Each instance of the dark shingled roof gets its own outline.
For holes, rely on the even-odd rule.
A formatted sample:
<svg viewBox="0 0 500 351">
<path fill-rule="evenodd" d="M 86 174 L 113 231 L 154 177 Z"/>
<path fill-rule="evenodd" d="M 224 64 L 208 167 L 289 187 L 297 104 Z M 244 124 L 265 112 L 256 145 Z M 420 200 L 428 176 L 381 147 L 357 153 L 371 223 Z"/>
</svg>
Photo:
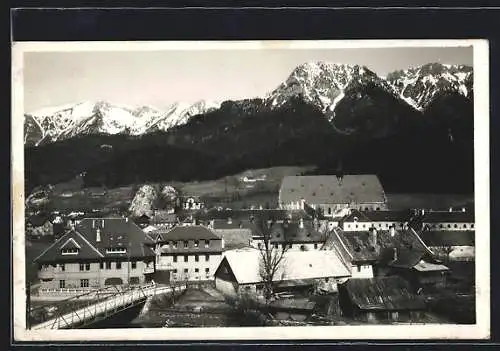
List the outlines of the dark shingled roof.
<svg viewBox="0 0 500 351">
<path fill-rule="evenodd" d="M 154 252 L 146 245 L 153 243 L 153 240 L 146 234 L 132 221 L 125 218 L 86 218 L 79 223 L 74 229 L 69 231 L 53 244 L 37 258 L 37 262 L 47 262 L 79 260 L 90 260 L 98 258 L 131 258 L 154 257 Z M 75 243 L 80 246 L 78 255 L 62 255 L 61 250 L 70 238 L 70 243 Z M 128 253 L 107 253 L 106 249 L 117 249 L 119 248 L 126 248 Z M 97 241 L 97 233 L 98 229 L 100 234 L 100 241 Z"/>
<path fill-rule="evenodd" d="M 407 210 L 395 211 L 388 210 L 386 211 L 364 211 L 363 214 L 367 218 L 372 222 L 379 222 L 377 221 L 386 222 L 406 222 L 410 221 L 413 216 L 412 212 Z"/>
<path fill-rule="evenodd" d="M 390 311 L 413 310 L 418 310 L 425 309 L 425 303 L 421 297 L 411 292 L 409 285 L 405 280 L 397 276 L 387 276 L 368 279 L 349 279 L 343 286 L 347 291 L 348 295 L 355 306 L 362 310 L 369 311 Z"/>
<path fill-rule="evenodd" d="M 220 236 L 224 239 L 224 245 L 226 250 L 234 249 L 238 249 L 251 246 L 249 244 L 252 238 L 252 231 L 247 228 L 237 228 L 235 229 L 227 229 L 215 230 L 216 234 Z"/>
<path fill-rule="evenodd" d="M 303 228 L 301 228 L 299 223 L 294 222 L 286 223 L 273 223 L 270 228 L 271 232 L 271 236 L 270 241 L 273 243 L 302 243 L 325 242 L 325 235 L 318 231 L 313 228 L 312 221 L 303 221 Z"/>
<path fill-rule="evenodd" d="M 425 253 L 421 251 L 407 250 L 397 250 L 397 259 L 389 263 L 389 266 L 399 268 L 411 268 L 418 264 L 422 260 L 425 255 Z"/>
<path fill-rule="evenodd" d="M 336 233 L 352 257 L 352 262 L 360 262 L 379 261 L 389 259 L 393 254 L 393 249 L 396 248 L 400 253 L 411 252 L 416 252 L 416 254 L 431 254 L 425 246 L 420 240 L 417 234 L 411 230 L 395 230 L 395 234 L 392 238 L 389 230 L 377 230 L 376 239 L 378 245 L 373 245 L 370 231 L 344 231 L 336 227 L 335 232 L 329 233 L 325 245 L 325 249 L 333 249 L 334 246 L 338 248 L 337 238 Z"/>
<path fill-rule="evenodd" d="M 313 212 L 311 209 L 305 210 L 293 210 L 271 209 L 242 209 L 240 210 L 216 210 L 200 211 L 194 216 L 201 220 L 209 220 L 213 219 L 226 220 L 230 218 L 234 221 L 243 220 L 248 220 L 252 218 L 260 218 L 264 220 L 275 220 L 275 221 L 287 219 L 298 219 L 302 218 L 305 219 L 312 218 Z"/>
<path fill-rule="evenodd" d="M 463 223 L 474 223 L 474 213 L 469 211 L 470 212 L 455 211 L 449 212 L 451 211 L 430 211 L 425 213 L 421 218 L 422 223 L 430 223 L 449 222 L 454 223 L 452 222 Z"/>
<path fill-rule="evenodd" d="M 152 236 L 160 235 L 160 241 L 195 240 L 207 240 L 220 239 L 212 230 L 204 226 L 198 225 L 190 225 L 186 226 L 177 226 L 167 231 L 163 230 L 150 232 Z"/>
<path fill-rule="evenodd" d="M 475 246 L 475 231 L 423 231 L 418 234 L 427 246 Z"/>
<path fill-rule="evenodd" d="M 283 179 L 279 192 L 279 202 L 284 203 L 298 202 L 303 198 L 306 203 L 315 204 L 332 204 L 365 203 L 383 203 L 386 201 L 384 191 L 380 182 L 376 175 L 344 175 L 341 181 L 334 175 L 320 175 L 316 176 L 288 176 Z"/>
</svg>

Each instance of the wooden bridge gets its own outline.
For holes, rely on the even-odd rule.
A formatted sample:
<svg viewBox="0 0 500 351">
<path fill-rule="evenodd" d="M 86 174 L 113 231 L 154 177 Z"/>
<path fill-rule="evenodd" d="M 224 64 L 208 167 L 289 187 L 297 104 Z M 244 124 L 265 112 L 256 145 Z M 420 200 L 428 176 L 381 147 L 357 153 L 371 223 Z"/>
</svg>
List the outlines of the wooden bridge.
<svg viewBox="0 0 500 351">
<path fill-rule="evenodd" d="M 63 329 L 80 328 L 96 322 L 102 320 L 106 319 L 120 312 L 143 303 L 151 296 L 159 294 L 170 293 L 175 294 L 186 289 L 186 285 L 168 286 L 162 286 L 154 284 L 124 288 L 112 286 L 97 290 L 92 291 L 60 301 L 57 304 L 45 305 L 30 309 L 28 317 L 29 329 L 35 330 L 46 329 Z"/>
</svg>

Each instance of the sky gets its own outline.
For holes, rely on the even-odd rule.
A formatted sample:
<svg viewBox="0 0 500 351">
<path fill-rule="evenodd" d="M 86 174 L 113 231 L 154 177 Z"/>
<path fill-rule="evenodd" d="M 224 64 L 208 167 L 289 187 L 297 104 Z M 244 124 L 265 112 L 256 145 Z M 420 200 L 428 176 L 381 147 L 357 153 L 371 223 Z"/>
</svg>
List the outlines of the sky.
<svg viewBox="0 0 500 351">
<path fill-rule="evenodd" d="M 382 77 L 392 71 L 433 62 L 472 65 L 473 54 L 472 47 L 407 47 L 399 48 L 274 49 L 250 50 L 202 50 L 134 51 L 28 52 L 24 53 L 24 107 L 26 114 L 42 108 L 88 101 L 104 100 L 114 103 L 132 106 L 149 105 L 162 109 L 175 102 L 193 103 L 201 99 L 220 101 L 264 96 L 275 88 L 288 77 L 295 67 L 305 62 L 314 61 L 365 65 Z"/>
</svg>

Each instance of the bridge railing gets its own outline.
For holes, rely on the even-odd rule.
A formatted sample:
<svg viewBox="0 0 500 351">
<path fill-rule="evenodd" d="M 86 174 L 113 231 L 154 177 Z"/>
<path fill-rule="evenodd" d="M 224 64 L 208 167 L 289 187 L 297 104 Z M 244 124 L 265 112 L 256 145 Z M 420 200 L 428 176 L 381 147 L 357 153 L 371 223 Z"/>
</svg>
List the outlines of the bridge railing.
<svg viewBox="0 0 500 351">
<path fill-rule="evenodd" d="M 114 301 L 116 306 L 116 297 L 120 296 L 129 296 L 125 294 L 130 294 L 131 298 L 138 298 L 137 295 L 146 296 L 144 289 L 150 289 L 157 286 L 154 283 L 141 286 L 130 286 L 126 288 L 119 286 L 111 286 L 70 297 L 53 303 L 41 305 L 30 309 L 28 319 L 28 328 L 34 325 L 41 324 L 50 320 L 53 320 L 59 324 L 70 314 L 73 319 L 72 325 L 75 322 L 74 317 L 79 318 L 82 323 L 91 313 L 91 308 L 97 309 L 97 306 L 104 301 L 115 299 Z M 78 314 L 74 315 L 74 311 L 83 310 L 84 315 L 80 317 Z M 62 324 L 68 324 L 67 321 Z"/>
<path fill-rule="evenodd" d="M 159 286 L 152 282 L 151 284 L 139 286 L 130 286 L 126 288 L 116 286 L 112 286 L 92 292 L 89 292 L 60 301 L 54 307 L 54 304 L 38 306 L 30 311 L 30 317 L 28 327 L 41 327 L 52 329 L 66 328 L 87 323 L 101 315 L 114 314 L 120 309 L 134 304 L 152 295 L 177 289 L 169 286 Z M 94 294 L 95 298 L 89 299 L 88 294 Z M 180 285 L 177 287 L 181 290 L 187 286 Z M 46 313 L 48 309 L 53 309 L 52 313 Z"/>
</svg>

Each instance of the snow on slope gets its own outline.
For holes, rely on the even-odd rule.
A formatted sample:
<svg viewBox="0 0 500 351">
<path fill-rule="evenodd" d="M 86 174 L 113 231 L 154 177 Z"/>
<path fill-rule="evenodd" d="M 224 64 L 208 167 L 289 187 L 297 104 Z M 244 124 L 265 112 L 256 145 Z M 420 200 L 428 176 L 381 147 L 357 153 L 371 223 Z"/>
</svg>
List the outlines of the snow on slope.
<svg viewBox="0 0 500 351">
<path fill-rule="evenodd" d="M 444 91 L 450 91 L 457 92 L 468 98 L 470 92 L 467 87 L 468 81 L 472 78 L 473 72 L 472 67 L 461 65 L 449 65 L 437 63 L 433 63 L 415 67 L 405 70 L 396 71 L 391 73 L 387 76 L 387 80 L 399 94 L 402 99 L 422 110 L 429 105 L 437 95 Z"/>
<path fill-rule="evenodd" d="M 100 101 L 96 102 L 85 102 L 41 109 L 27 114 L 36 125 L 42 136 L 35 145 L 39 144 L 43 141 L 55 141 L 69 138 L 83 134 L 112 134 L 126 133 L 132 135 L 141 135 L 156 130 L 165 131 L 172 127 L 184 124 L 194 115 L 204 113 L 219 107 L 218 102 L 211 102 L 199 101 L 194 104 L 183 104 L 177 103 L 169 106 L 165 112 L 150 106 L 131 107 L 123 105 L 112 104 L 108 102 Z"/>
</svg>

